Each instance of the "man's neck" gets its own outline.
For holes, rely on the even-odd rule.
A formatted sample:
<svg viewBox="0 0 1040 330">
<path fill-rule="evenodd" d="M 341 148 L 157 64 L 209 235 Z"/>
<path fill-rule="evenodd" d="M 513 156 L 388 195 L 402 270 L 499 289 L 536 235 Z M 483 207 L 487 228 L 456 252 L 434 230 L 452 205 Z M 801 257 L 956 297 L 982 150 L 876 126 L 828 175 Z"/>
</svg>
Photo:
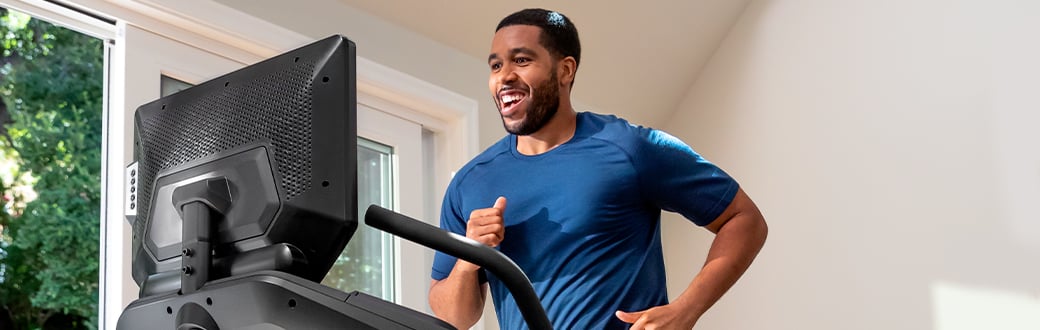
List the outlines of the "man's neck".
<svg viewBox="0 0 1040 330">
<path fill-rule="evenodd" d="M 576 112 L 569 105 L 565 107 L 561 104 L 561 108 L 558 111 L 548 123 L 538 131 L 529 135 L 517 136 L 517 151 L 522 154 L 531 156 L 541 154 L 547 152 L 568 141 L 573 137 L 576 131 Z"/>
</svg>

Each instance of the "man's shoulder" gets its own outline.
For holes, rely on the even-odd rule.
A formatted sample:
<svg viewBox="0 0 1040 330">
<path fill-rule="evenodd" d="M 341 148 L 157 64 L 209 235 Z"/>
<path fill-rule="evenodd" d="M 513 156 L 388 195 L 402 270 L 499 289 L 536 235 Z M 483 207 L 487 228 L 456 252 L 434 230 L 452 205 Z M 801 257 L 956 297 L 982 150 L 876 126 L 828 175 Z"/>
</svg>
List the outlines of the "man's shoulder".
<svg viewBox="0 0 1040 330">
<path fill-rule="evenodd" d="M 492 159 L 501 155 L 509 152 L 512 141 L 512 135 L 506 135 L 484 150 L 474 158 L 470 160 L 469 164 L 477 163 Z"/>
<path fill-rule="evenodd" d="M 510 135 L 507 135 L 489 147 L 473 158 L 457 171 L 452 181 L 457 182 L 463 178 L 471 171 L 475 168 L 488 163 L 499 157 L 509 154 L 511 142 Z"/>
<path fill-rule="evenodd" d="M 648 141 L 648 137 L 657 130 L 632 123 L 625 119 L 612 114 L 601 114 L 589 112 L 585 112 L 581 115 L 585 131 L 589 138 L 607 142 L 629 151 L 639 145 Z"/>
<path fill-rule="evenodd" d="M 646 158 L 653 159 L 666 159 L 675 153 L 692 154 L 697 154 L 690 146 L 680 139 L 662 130 L 635 124 L 616 116 L 591 113 L 584 113 L 584 123 L 590 139 L 599 140 L 614 146 L 635 159 L 642 159 Z"/>
</svg>

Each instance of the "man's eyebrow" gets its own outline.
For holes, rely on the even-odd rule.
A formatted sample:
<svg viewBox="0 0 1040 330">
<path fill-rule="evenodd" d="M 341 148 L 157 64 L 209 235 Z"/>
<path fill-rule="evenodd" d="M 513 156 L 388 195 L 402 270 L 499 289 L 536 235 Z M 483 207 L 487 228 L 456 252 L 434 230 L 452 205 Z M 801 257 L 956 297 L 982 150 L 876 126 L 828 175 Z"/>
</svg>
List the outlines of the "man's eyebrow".
<svg viewBox="0 0 1040 330">
<path fill-rule="evenodd" d="M 513 55 L 519 54 L 532 55 L 530 56 L 536 55 L 536 52 L 532 49 L 524 47 L 518 47 L 510 50 L 510 54 Z"/>
<path fill-rule="evenodd" d="M 518 47 L 509 50 L 510 55 L 523 54 L 527 55 L 532 56 L 536 55 L 536 52 L 532 49 L 525 47 Z M 488 57 L 488 62 L 498 59 L 498 53 L 491 53 Z"/>
</svg>

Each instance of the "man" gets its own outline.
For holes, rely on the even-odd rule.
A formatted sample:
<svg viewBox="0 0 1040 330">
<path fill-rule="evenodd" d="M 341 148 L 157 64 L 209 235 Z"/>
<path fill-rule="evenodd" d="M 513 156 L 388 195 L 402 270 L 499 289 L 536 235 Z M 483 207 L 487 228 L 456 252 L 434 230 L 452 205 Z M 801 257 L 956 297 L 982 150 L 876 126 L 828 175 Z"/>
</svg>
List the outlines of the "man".
<svg viewBox="0 0 1040 330">
<path fill-rule="evenodd" d="M 616 117 L 575 111 L 569 97 L 580 59 L 580 46 L 575 25 L 561 13 L 531 8 L 503 18 L 495 32 L 488 61 L 491 72 L 489 86 L 508 135 L 472 160 L 455 175 L 443 201 L 441 227 L 497 249 L 514 260 L 528 275 L 555 329 L 691 329 L 702 314 L 743 274 L 765 242 L 767 229 L 762 214 L 732 178 L 677 139 L 660 131 L 636 126 Z M 498 280 L 471 263 L 438 252 L 433 265 L 429 304 L 437 316 L 461 329 L 472 327 L 480 316 L 489 286 L 502 329 L 525 328 L 525 323 L 511 295 Z M 660 234 L 660 210 L 675 211 L 716 234 L 704 266 L 682 294 L 670 303 L 667 298 Z"/>
</svg>

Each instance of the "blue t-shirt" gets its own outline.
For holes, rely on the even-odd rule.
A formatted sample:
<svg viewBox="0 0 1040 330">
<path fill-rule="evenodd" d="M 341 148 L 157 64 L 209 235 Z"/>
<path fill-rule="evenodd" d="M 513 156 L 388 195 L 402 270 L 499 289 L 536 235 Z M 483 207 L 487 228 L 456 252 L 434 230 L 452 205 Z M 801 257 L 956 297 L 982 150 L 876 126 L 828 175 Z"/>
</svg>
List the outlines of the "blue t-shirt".
<svg viewBox="0 0 1040 330">
<path fill-rule="evenodd" d="M 472 210 L 492 207 L 496 198 L 502 195 L 508 199 L 503 218 L 506 226 L 500 251 L 512 259 L 528 276 L 555 329 L 624 329 L 628 326 L 614 316 L 615 310 L 638 311 L 668 303 L 660 238 L 660 210 L 678 212 L 698 225 L 705 225 L 716 219 L 730 203 L 738 188 L 738 184 L 719 168 L 705 160 L 684 143 L 661 131 L 633 125 L 617 117 L 583 112 L 577 114 L 577 129 L 571 140 L 543 154 L 528 156 L 516 152 L 516 136 L 508 135 L 473 159 L 456 174 L 449 186 L 442 205 L 441 228 L 464 236 L 468 217 Z M 488 272 L 487 276 L 500 325 L 504 329 L 523 329 L 526 324 L 511 294 L 501 282 Z M 438 252 L 435 257 L 431 278 L 442 281 L 450 272 L 456 261 L 454 257 Z"/>
</svg>

